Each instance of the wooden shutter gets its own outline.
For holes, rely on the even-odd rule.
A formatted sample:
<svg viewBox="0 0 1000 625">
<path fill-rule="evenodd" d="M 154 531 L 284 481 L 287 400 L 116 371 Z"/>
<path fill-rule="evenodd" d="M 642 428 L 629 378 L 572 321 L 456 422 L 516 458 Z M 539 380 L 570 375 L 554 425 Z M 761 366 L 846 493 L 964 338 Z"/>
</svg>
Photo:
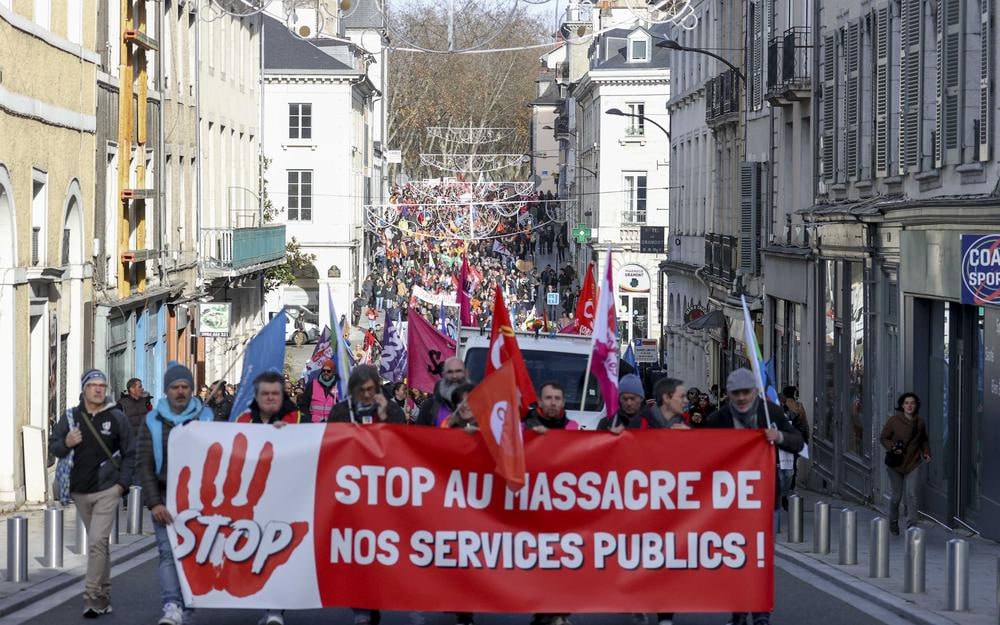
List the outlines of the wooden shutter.
<svg viewBox="0 0 1000 625">
<path fill-rule="evenodd" d="M 860 122 L 859 124 L 860 94 L 860 56 L 861 26 L 860 22 L 854 22 L 847 27 L 845 52 L 846 58 L 846 88 L 845 109 L 846 125 L 845 148 L 845 166 L 847 179 L 857 177 L 858 169 L 858 155 Z"/>
<path fill-rule="evenodd" d="M 941 167 L 947 162 L 954 162 L 958 145 L 959 88 L 960 68 L 960 39 L 961 35 L 960 6 L 961 0 L 937 0 L 936 43 L 937 58 L 936 75 L 936 114 L 935 167 Z"/>
<path fill-rule="evenodd" d="M 764 81 L 763 76 L 764 71 L 763 64 L 763 21 L 762 16 L 764 3 L 760 0 L 756 0 L 750 4 L 750 23 L 752 31 L 752 56 L 751 60 L 753 65 L 751 84 L 750 108 L 754 110 L 760 109 L 763 102 L 762 89 Z"/>
<path fill-rule="evenodd" d="M 920 86 L 921 72 L 921 35 L 922 17 L 921 0 L 901 0 L 901 23 L 900 46 L 901 50 L 900 69 L 900 109 L 901 125 L 899 134 L 900 140 L 900 174 L 905 174 L 909 168 L 918 168 L 920 153 L 920 119 L 922 103 Z"/>
<path fill-rule="evenodd" d="M 978 160 L 987 162 L 990 158 L 990 153 L 992 126 L 992 10 L 993 0 L 980 0 L 981 38 L 980 79 L 980 111 L 978 143 L 979 147 Z"/>
<path fill-rule="evenodd" d="M 881 7 L 876 14 L 874 54 L 875 58 L 874 87 L 875 146 L 875 173 L 877 177 L 884 177 L 888 176 L 890 164 L 889 155 L 889 42 L 890 26 L 889 22 L 890 12 L 888 7 Z"/>
<path fill-rule="evenodd" d="M 762 186 L 761 163 L 757 162 L 741 162 L 740 167 L 740 230 L 739 253 L 739 267 L 755 275 L 759 270 L 759 251 Z"/>
<path fill-rule="evenodd" d="M 835 178 L 835 171 L 836 139 L 835 135 L 836 121 L 836 91 L 835 36 L 828 35 L 824 37 L 823 48 L 823 72 L 822 111 L 823 115 L 822 128 L 822 175 L 827 183 L 833 183 Z"/>
</svg>

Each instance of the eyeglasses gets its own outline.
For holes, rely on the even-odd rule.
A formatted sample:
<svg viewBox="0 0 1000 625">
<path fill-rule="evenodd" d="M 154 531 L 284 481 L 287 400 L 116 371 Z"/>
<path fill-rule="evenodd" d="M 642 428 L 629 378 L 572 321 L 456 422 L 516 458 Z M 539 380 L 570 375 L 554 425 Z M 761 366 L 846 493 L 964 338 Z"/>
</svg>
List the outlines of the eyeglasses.
<svg viewBox="0 0 1000 625">
<path fill-rule="evenodd" d="M 320 371 L 323 373 L 333 373 L 333 370 L 331 369 L 325 369 L 325 368 Z"/>
</svg>

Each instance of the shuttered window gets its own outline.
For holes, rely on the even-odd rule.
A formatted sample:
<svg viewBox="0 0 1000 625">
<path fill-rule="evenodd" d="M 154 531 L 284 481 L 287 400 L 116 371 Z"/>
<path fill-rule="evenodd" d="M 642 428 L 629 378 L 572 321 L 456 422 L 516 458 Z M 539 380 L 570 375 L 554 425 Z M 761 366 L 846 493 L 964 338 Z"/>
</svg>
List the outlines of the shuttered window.
<svg viewBox="0 0 1000 625">
<path fill-rule="evenodd" d="M 763 190 L 762 162 L 741 162 L 740 167 L 740 221 L 739 264 L 740 268 L 753 274 L 758 274 L 760 266 L 759 257 L 759 250 L 761 223 L 761 210 Z"/>
<path fill-rule="evenodd" d="M 846 126 L 845 147 L 845 174 L 848 179 L 856 178 L 858 173 L 858 162 L 860 119 L 860 86 L 861 26 L 860 22 L 854 22 L 847 26 L 845 51 L 846 63 L 846 86 L 845 109 Z"/>
<path fill-rule="evenodd" d="M 823 67 L 822 74 L 823 78 L 822 103 L 822 175 L 827 183 L 833 183 L 835 178 L 836 134 L 836 73 L 835 38 L 832 34 L 824 37 L 823 46 Z"/>
<path fill-rule="evenodd" d="M 763 56 L 764 52 L 763 9 L 764 1 L 756 0 L 750 3 L 750 23 L 752 38 L 751 61 L 753 65 L 751 75 L 751 87 L 749 97 L 749 104 L 751 109 L 756 110 L 761 109 L 763 102 L 762 90 L 764 82 Z"/>
<path fill-rule="evenodd" d="M 889 155 L 889 73 L 890 63 L 889 59 L 890 47 L 889 42 L 890 26 L 889 22 L 890 14 L 888 7 L 882 7 L 876 12 L 875 35 L 875 68 L 873 73 L 874 79 L 874 120 L 875 132 L 874 149 L 875 173 L 877 177 L 885 177 L 889 175 L 890 162 Z"/>
<path fill-rule="evenodd" d="M 919 165 L 920 147 L 921 110 L 922 106 L 920 83 L 921 79 L 921 31 L 922 19 L 921 0 L 901 0 L 900 61 L 900 109 L 901 125 L 899 134 L 900 140 L 900 175 L 912 170 L 916 171 Z"/>
<path fill-rule="evenodd" d="M 961 22 L 961 0 L 937 0 L 936 33 L 937 68 L 935 167 L 940 167 L 947 163 L 956 163 L 959 134 L 959 98 Z"/>
<path fill-rule="evenodd" d="M 980 96 L 978 138 L 978 161 L 989 161 L 991 152 L 992 106 L 992 41 L 993 37 L 992 28 L 992 10 L 993 0 L 980 0 L 981 44 L 980 67 Z"/>
</svg>

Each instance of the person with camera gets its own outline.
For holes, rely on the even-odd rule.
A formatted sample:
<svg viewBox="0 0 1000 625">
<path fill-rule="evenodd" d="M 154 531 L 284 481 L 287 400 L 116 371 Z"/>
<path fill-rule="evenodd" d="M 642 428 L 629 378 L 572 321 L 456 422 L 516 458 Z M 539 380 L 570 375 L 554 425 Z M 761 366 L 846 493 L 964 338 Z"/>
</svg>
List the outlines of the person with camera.
<svg viewBox="0 0 1000 625">
<path fill-rule="evenodd" d="M 917 523 L 917 490 L 919 482 L 918 466 L 931 460 L 926 424 L 919 414 L 920 401 L 916 393 L 906 392 L 898 398 L 896 412 L 888 419 L 881 432 L 880 441 L 886 451 L 884 461 L 888 469 L 891 490 L 890 511 L 890 532 L 894 535 L 900 535 L 899 516 L 901 502 L 905 505 L 909 528 Z"/>
<path fill-rule="evenodd" d="M 358 365 L 351 371 L 348 381 L 348 398 L 334 405 L 326 422 L 353 423 L 363 425 L 378 423 L 405 424 L 405 415 L 397 403 L 388 401 L 381 391 L 381 381 L 377 368 L 371 365 Z"/>
<path fill-rule="evenodd" d="M 67 411 L 53 428 L 49 440 L 49 451 L 59 459 L 74 453 L 69 479 L 70 494 L 87 531 L 87 567 L 83 597 L 85 618 L 95 618 L 112 612 L 109 537 L 118 508 L 119 500 L 133 482 L 135 449 L 132 426 L 126 416 L 107 395 L 108 384 L 106 375 L 98 369 L 91 369 L 81 377 L 81 401 L 78 406 Z"/>
</svg>

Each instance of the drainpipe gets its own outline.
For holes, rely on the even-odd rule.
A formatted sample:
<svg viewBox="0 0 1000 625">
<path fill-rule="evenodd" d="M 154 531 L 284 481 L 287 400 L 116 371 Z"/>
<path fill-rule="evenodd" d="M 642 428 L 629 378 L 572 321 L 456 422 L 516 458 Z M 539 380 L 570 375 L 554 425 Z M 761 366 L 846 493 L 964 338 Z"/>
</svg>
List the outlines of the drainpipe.
<svg viewBox="0 0 1000 625">
<path fill-rule="evenodd" d="M 201 19 L 195 19 L 195 65 L 197 72 L 194 77 L 195 85 L 196 153 L 196 188 L 197 198 L 195 204 L 196 219 L 195 248 L 197 273 L 196 288 L 203 288 L 204 282 L 204 269 L 200 243 L 202 236 L 201 230 L 202 226 L 202 217 L 201 213 L 202 197 L 202 134 L 201 103 L 200 92 L 201 88 L 200 25 Z"/>
</svg>

